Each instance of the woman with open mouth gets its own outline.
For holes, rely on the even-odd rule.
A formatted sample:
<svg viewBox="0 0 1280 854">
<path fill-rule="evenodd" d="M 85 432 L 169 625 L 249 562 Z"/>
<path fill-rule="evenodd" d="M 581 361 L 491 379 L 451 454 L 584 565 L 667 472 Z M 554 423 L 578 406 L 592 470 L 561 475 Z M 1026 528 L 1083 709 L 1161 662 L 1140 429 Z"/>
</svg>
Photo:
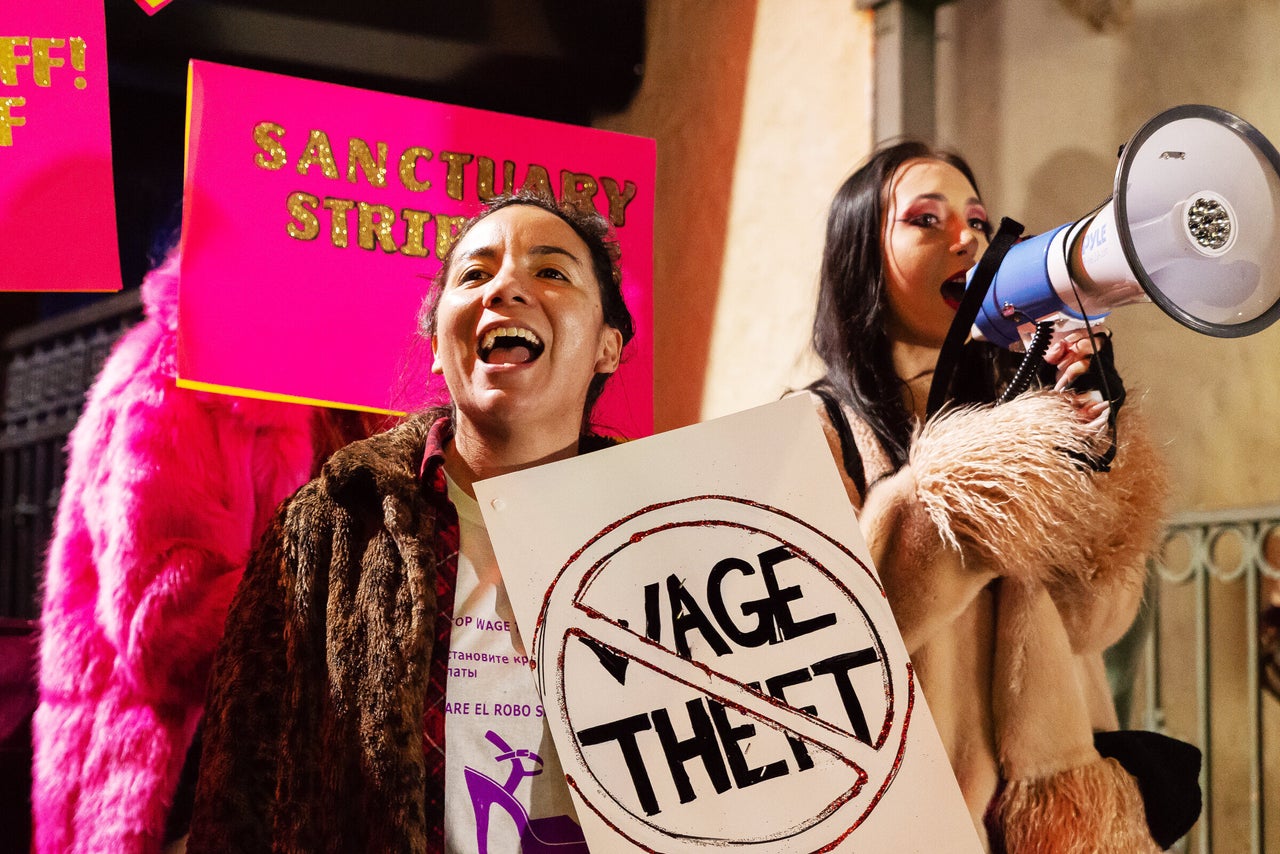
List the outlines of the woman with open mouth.
<svg viewBox="0 0 1280 854">
<path fill-rule="evenodd" d="M 881 148 L 839 188 L 830 209 L 813 340 L 827 373 L 809 388 L 975 826 L 991 852 L 1152 852 L 1190 827 L 1163 827 L 1125 767 L 1095 749 L 1094 732 L 1119 730 L 1100 655 L 1132 623 L 1142 593 L 1146 554 L 1155 546 L 1164 489 L 1161 466 L 1129 407 L 1119 414 L 1119 448 L 1110 471 L 1097 460 L 1107 441 L 1097 431 L 1111 404 L 1093 391 L 1103 370 L 1107 389 L 1120 390 L 1109 347 L 1076 333 L 1049 348 L 1040 388 L 992 406 L 1016 364 L 1014 355 L 981 341 L 967 344 L 951 388 L 951 405 L 937 418 L 925 419 L 934 369 L 965 289 L 966 276 L 988 245 L 992 228 L 971 170 L 962 159 L 914 141 Z"/>
<path fill-rule="evenodd" d="M 586 851 L 504 587 L 472 488 L 476 481 L 613 444 L 590 430 L 592 408 L 633 333 L 605 219 L 529 195 L 499 197 L 464 227 L 441 268 L 423 318 L 437 373 L 444 376 L 451 404 L 413 417 L 387 432 L 351 445 L 331 457 L 321 475 L 284 503 L 250 563 L 231 610 L 212 681 L 189 851 Z"/>
</svg>

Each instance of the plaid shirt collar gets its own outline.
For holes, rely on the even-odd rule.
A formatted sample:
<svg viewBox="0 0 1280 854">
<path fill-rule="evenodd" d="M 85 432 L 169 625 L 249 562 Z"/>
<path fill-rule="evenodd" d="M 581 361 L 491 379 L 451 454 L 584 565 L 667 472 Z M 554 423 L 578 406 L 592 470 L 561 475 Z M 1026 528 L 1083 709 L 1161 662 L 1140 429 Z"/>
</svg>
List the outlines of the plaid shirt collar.
<svg viewBox="0 0 1280 854">
<path fill-rule="evenodd" d="M 447 500 L 447 484 L 444 471 L 445 451 L 453 436 L 453 426 L 452 419 L 446 416 L 436 419 L 430 428 L 426 441 L 423 459 L 420 466 L 419 477 L 420 482 L 431 495 L 442 497 Z"/>
</svg>

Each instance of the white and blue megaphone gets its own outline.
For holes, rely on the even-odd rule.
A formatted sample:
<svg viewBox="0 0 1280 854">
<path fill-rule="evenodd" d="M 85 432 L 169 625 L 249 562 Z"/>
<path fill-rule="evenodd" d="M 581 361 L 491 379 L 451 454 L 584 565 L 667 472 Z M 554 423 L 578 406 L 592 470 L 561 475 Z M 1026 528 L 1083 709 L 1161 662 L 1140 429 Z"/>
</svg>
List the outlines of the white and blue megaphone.
<svg viewBox="0 0 1280 854">
<path fill-rule="evenodd" d="M 1111 199 L 1091 215 L 1012 246 L 1000 264 L 974 324 L 972 335 L 1012 350 L 1025 347 L 1038 326 L 1058 332 L 1102 324 L 1111 310 L 1124 305 L 1150 301 L 1188 328 L 1216 337 L 1239 337 L 1262 331 L 1280 318 L 1280 156 L 1273 145 L 1251 125 L 1227 111 L 1208 106 L 1184 105 L 1163 112 L 1146 123 L 1122 150 Z"/>
</svg>

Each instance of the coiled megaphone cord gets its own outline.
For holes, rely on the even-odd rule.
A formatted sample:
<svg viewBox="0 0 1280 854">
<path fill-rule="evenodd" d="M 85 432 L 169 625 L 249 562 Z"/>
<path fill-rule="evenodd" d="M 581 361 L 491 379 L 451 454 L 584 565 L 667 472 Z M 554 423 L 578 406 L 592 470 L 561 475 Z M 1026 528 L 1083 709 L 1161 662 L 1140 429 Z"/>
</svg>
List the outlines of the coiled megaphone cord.
<svg viewBox="0 0 1280 854">
<path fill-rule="evenodd" d="M 1026 391 L 1039 369 L 1053 336 L 1054 324 L 1049 321 L 1042 321 L 1037 324 L 1024 356 L 1014 376 L 998 399 L 996 404 L 1004 404 Z"/>
</svg>

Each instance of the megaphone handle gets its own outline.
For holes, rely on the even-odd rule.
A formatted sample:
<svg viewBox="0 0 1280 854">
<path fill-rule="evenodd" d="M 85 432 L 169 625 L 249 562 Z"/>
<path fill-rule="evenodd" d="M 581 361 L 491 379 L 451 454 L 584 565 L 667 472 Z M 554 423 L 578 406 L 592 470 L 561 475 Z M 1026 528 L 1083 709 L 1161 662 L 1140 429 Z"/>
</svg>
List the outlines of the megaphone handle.
<svg viewBox="0 0 1280 854">
<path fill-rule="evenodd" d="M 1091 371 L 1096 373 L 1098 384 L 1098 390 L 1108 402 L 1107 425 L 1110 435 L 1110 441 L 1107 450 L 1100 455 L 1087 457 L 1082 461 L 1095 471 L 1104 472 L 1109 471 L 1118 449 L 1118 414 L 1127 397 L 1127 392 L 1121 379 L 1114 366 L 1114 353 L 1109 342 L 1100 349 L 1096 349 L 1091 364 Z"/>
<path fill-rule="evenodd" d="M 930 389 L 926 410 L 926 421 L 933 417 L 946 401 L 960 353 L 966 342 L 984 299 L 1007 252 L 1017 242 L 1024 230 L 1024 225 L 1006 217 L 1001 219 L 998 229 L 984 253 L 962 298 L 939 355 Z"/>
</svg>

